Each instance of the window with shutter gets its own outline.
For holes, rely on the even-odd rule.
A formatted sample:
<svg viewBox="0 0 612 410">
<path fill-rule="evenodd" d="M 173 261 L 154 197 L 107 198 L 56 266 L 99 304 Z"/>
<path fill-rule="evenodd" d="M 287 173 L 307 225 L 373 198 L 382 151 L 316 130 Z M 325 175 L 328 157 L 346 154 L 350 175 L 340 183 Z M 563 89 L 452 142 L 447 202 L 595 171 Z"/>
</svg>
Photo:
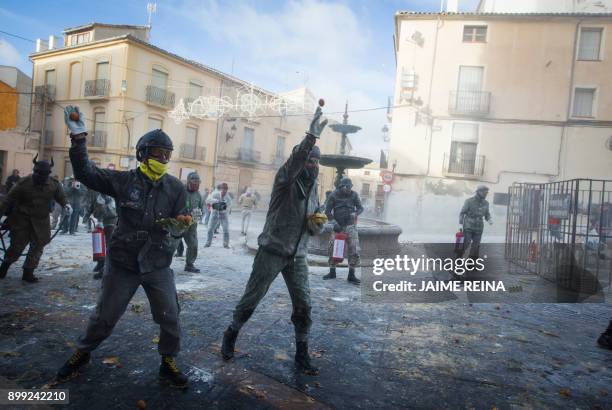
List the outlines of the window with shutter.
<svg viewBox="0 0 612 410">
<path fill-rule="evenodd" d="M 602 34 L 602 28 L 582 28 L 580 32 L 580 38 L 578 54 L 578 60 L 582 60 L 591 61 L 600 59 L 600 50 Z"/>
</svg>

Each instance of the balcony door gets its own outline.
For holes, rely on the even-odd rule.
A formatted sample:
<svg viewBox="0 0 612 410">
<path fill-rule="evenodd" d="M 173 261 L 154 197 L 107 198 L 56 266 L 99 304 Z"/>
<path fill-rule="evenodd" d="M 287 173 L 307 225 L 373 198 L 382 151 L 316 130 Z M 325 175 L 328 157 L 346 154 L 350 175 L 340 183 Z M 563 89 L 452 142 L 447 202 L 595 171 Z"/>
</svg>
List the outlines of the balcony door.
<svg viewBox="0 0 612 410">
<path fill-rule="evenodd" d="M 456 108 L 462 112 L 478 112 L 480 107 L 484 69 L 482 66 L 460 66 L 457 89 L 457 95 Z"/>
<path fill-rule="evenodd" d="M 253 159 L 254 134 L 254 129 L 246 127 L 244 129 L 244 134 L 242 143 L 241 148 L 240 156 L 242 160 L 252 161 Z"/>
<path fill-rule="evenodd" d="M 474 123 L 460 123 L 453 123 L 453 131 L 451 145 L 450 156 L 448 166 L 448 172 L 459 174 L 474 175 L 476 168 L 477 151 L 479 138 L 478 133 L 478 125 Z"/>
</svg>

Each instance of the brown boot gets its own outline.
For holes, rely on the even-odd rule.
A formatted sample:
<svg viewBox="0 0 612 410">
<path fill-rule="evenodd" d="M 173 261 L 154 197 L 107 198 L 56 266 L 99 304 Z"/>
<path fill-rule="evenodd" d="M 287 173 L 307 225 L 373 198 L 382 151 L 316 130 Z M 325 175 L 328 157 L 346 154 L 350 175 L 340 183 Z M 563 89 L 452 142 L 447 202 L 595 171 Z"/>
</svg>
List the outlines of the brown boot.
<svg viewBox="0 0 612 410">
<path fill-rule="evenodd" d="M 34 269 L 30 268 L 23 268 L 23 271 L 22 280 L 31 283 L 35 283 L 39 281 L 39 277 L 38 279 L 34 274 Z"/>
</svg>

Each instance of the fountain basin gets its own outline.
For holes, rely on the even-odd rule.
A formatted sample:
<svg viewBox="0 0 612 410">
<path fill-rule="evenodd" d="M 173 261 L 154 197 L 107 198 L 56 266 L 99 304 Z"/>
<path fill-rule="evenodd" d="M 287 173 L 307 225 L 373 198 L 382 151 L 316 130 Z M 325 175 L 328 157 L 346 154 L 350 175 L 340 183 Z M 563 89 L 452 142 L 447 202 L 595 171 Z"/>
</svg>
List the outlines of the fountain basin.
<svg viewBox="0 0 612 410">
<path fill-rule="evenodd" d="M 360 218 L 357 226 L 361 251 L 360 254 L 362 260 L 369 260 L 380 257 L 387 257 L 398 254 L 400 250 L 398 239 L 402 231 L 399 226 L 376 220 L 367 218 Z M 333 230 L 333 224 L 327 223 L 322 234 L 310 238 L 308 246 L 309 253 L 322 256 L 327 256 L 330 239 L 334 233 Z"/>
<path fill-rule="evenodd" d="M 321 155 L 320 161 L 320 165 L 339 168 L 344 169 L 359 169 L 372 162 L 372 159 L 352 156 L 345 155 L 329 154 Z"/>
</svg>

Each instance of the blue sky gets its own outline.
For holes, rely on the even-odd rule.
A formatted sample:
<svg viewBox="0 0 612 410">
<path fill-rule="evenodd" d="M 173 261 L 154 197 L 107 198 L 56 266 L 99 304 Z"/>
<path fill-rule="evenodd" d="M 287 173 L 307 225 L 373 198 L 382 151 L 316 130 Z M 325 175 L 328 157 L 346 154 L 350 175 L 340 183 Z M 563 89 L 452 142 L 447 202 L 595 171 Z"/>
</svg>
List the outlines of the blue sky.
<svg viewBox="0 0 612 410">
<path fill-rule="evenodd" d="M 328 112 L 342 110 L 345 100 L 349 99 L 349 108 L 360 109 L 385 106 L 388 96 L 392 96 L 395 71 L 393 47 L 394 13 L 399 10 L 436 11 L 440 10 L 440 0 L 339 0 L 247 1 L 182 0 L 178 1 L 157 1 L 157 13 L 153 14 L 151 42 L 157 46 L 229 73 L 250 82 L 275 92 L 287 91 L 306 85 L 318 96 L 326 99 Z M 0 29 L 29 39 L 46 38 L 51 34 L 60 35 L 63 29 L 91 22 L 145 25 L 147 20 L 146 0 L 114 0 L 81 2 L 57 0 L 51 1 L 26 1 L 2 0 L 0 4 Z M 353 113 L 348 121 L 364 128 L 351 140 L 357 153 L 375 158 L 382 143 L 380 130 L 385 122 L 384 110 L 365 113 Z M 34 44 L 0 33 L 0 64 L 16 66 L 30 76 L 32 69 L 27 55 L 34 50 Z M 459 0 L 460 10 L 473 11 L 478 0 Z"/>
</svg>

